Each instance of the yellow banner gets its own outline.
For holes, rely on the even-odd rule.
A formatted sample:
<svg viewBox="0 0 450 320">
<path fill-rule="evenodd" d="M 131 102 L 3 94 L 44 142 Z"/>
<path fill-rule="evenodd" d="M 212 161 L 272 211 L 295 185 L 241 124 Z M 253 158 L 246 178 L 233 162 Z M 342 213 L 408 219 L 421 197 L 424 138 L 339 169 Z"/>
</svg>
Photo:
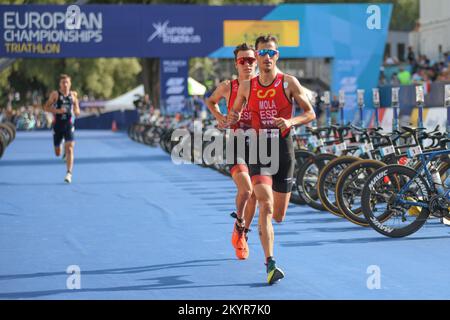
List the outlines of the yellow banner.
<svg viewBox="0 0 450 320">
<path fill-rule="evenodd" d="M 418 126 L 418 108 L 414 108 L 411 114 L 410 122 L 411 122 L 413 126 Z M 423 121 L 425 124 L 429 110 L 429 108 L 424 108 L 423 111 Z"/>
<path fill-rule="evenodd" d="M 224 46 L 233 47 L 245 42 L 253 45 L 258 36 L 270 34 L 276 36 L 278 40 L 278 45 L 281 47 L 298 47 L 300 44 L 300 29 L 298 20 L 288 21 L 252 20 L 224 20 Z"/>
</svg>

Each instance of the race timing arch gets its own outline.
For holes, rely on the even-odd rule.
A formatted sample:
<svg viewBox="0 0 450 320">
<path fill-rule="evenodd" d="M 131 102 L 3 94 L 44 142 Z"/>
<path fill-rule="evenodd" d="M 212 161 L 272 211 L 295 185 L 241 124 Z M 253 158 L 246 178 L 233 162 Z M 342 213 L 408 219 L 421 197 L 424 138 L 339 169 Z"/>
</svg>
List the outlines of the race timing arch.
<svg viewBox="0 0 450 320">
<path fill-rule="evenodd" d="M 175 110 L 187 94 L 188 58 L 193 57 L 233 58 L 233 50 L 236 45 L 245 41 L 252 43 L 258 35 L 270 33 L 276 35 L 280 42 L 280 58 L 332 58 L 331 90 L 335 93 L 343 89 L 346 93 L 346 114 L 353 115 L 356 104 L 356 89 L 366 89 L 366 106 L 371 107 L 371 89 L 377 86 L 392 10 L 392 4 L 283 4 L 278 6 L 254 5 L 228 6 L 183 5 L 94 5 L 72 6 L 50 5 L 0 5 L 1 20 L 0 31 L 1 35 L 0 56 L 9 58 L 112 57 L 155 57 L 161 59 L 161 99 Z"/>
</svg>

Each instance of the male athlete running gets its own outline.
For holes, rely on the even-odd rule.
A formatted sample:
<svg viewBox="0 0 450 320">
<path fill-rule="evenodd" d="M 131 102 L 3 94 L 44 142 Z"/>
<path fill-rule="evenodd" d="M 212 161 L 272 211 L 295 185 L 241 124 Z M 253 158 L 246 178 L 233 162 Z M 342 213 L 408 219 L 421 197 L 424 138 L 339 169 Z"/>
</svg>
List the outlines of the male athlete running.
<svg viewBox="0 0 450 320">
<path fill-rule="evenodd" d="M 256 130 L 265 129 L 269 136 L 279 138 L 279 171 L 273 175 L 267 174 L 267 167 L 258 162 L 249 166 L 253 188 L 260 208 L 258 225 L 260 238 L 266 259 L 267 282 L 271 285 L 284 277 L 283 271 L 276 266 L 273 253 L 274 233 L 271 219 L 281 223 L 285 217 L 290 198 L 293 180 L 293 174 L 295 163 L 294 147 L 290 130 L 291 127 L 308 123 L 315 119 L 314 110 L 310 103 L 305 91 L 295 77 L 283 73 L 278 70 L 276 63 L 279 57 L 278 44 L 276 37 L 269 35 L 257 38 L 255 44 L 257 56 L 256 56 L 260 74 L 256 77 L 241 83 L 233 106 L 227 117 L 228 123 L 233 124 L 240 119 L 243 105 L 246 101 L 252 117 L 252 128 Z M 302 115 L 294 117 L 293 99 L 303 111 Z"/>
<path fill-rule="evenodd" d="M 53 113 L 54 117 L 53 126 L 53 139 L 56 157 L 61 155 L 61 145 L 63 138 L 65 142 L 65 152 L 67 171 L 64 182 L 71 183 L 72 179 L 72 174 L 74 155 L 74 124 L 75 116 L 79 116 L 80 112 L 79 104 L 77 96 L 77 92 L 70 90 L 71 86 L 71 78 L 67 75 L 63 74 L 60 76 L 59 89 L 60 90 L 51 92 L 49 99 L 44 106 L 45 111 Z"/>
<path fill-rule="evenodd" d="M 253 192 L 246 159 L 239 159 L 243 161 L 238 161 L 237 152 L 236 147 L 234 151 L 235 156 L 231 170 L 232 177 L 237 187 L 236 204 L 237 211 L 236 216 L 236 221 L 234 225 L 232 237 L 232 243 L 236 251 L 236 256 L 240 259 L 247 259 L 249 254 L 249 250 L 247 242 L 247 236 L 256 208 L 256 199 Z M 250 80 L 254 75 L 256 65 L 256 61 L 254 49 L 245 42 L 234 49 L 235 64 L 238 74 L 238 79 L 232 80 L 226 80 L 219 85 L 207 101 L 207 106 L 218 122 L 219 129 L 227 126 L 226 120 L 226 116 L 221 113 L 219 109 L 218 103 L 221 98 L 227 99 L 228 111 L 233 106 L 240 83 L 246 80 Z M 251 127 L 251 115 L 245 106 L 240 121 L 233 125 L 231 129 L 241 129 L 245 130 Z"/>
</svg>

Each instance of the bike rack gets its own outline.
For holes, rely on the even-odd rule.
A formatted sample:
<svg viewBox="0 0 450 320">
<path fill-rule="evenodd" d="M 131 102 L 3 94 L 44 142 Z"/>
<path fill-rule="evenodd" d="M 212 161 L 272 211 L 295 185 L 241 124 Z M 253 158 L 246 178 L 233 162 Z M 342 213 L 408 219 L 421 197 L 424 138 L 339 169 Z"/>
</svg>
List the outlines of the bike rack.
<svg viewBox="0 0 450 320">
<path fill-rule="evenodd" d="M 416 86 L 416 101 L 418 109 L 418 126 L 419 128 L 423 128 L 423 118 L 424 98 L 424 89 L 422 85 L 418 85 L 420 86 Z"/>
<path fill-rule="evenodd" d="M 340 125 L 343 126 L 345 125 L 344 109 L 345 103 L 345 92 L 344 90 L 340 90 L 339 93 L 339 100 L 340 118 Z"/>
<path fill-rule="evenodd" d="M 365 108 L 364 98 L 365 90 L 363 89 L 358 89 L 357 92 L 357 98 L 359 110 L 360 122 L 360 126 L 361 128 L 365 128 L 364 121 L 364 106 Z"/>
<path fill-rule="evenodd" d="M 399 101 L 399 92 L 400 88 L 398 87 L 394 87 L 393 89 L 392 87 L 391 105 L 393 109 L 393 122 L 392 131 L 399 130 L 399 106 L 400 108 Z"/>
<path fill-rule="evenodd" d="M 313 109 L 316 114 L 317 114 L 317 108 L 318 110 L 317 102 L 316 104 L 318 94 L 317 93 L 313 91 L 312 93 L 313 103 L 314 101 L 313 105 Z M 312 126 L 315 127 L 319 126 L 318 125 L 318 122 L 316 117 L 312 122 Z"/>
<path fill-rule="evenodd" d="M 330 127 L 331 125 L 331 96 L 330 91 L 325 91 L 324 94 L 323 98 L 326 111 L 326 126 Z"/>
<path fill-rule="evenodd" d="M 446 129 L 447 137 L 449 137 L 450 139 L 450 84 L 446 85 L 445 85 L 444 104 L 447 110 Z"/>
<path fill-rule="evenodd" d="M 375 128 L 377 128 L 380 126 L 379 119 L 380 100 L 379 94 L 379 90 L 378 88 L 374 88 L 372 89 L 373 97 L 373 103 L 375 110 L 374 109 L 375 115 Z"/>
</svg>

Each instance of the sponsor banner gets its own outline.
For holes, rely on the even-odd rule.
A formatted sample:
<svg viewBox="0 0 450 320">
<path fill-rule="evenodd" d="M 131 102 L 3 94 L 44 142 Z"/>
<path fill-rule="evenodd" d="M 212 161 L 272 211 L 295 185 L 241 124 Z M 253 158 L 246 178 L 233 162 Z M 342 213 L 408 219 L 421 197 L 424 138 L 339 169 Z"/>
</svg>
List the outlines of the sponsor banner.
<svg viewBox="0 0 450 320">
<path fill-rule="evenodd" d="M 381 108 L 380 111 L 380 116 L 379 120 L 380 122 L 380 126 L 382 127 L 384 132 L 391 132 L 392 130 L 394 114 L 392 108 Z"/>
<path fill-rule="evenodd" d="M 111 8 L 101 8 L 97 6 L 58 6 L 54 5 L 44 6 L 30 6 L 26 5 L 16 6 L 0 6 L 1 23 L 0 28 L 0 56 L 15 57 L 90 57 L 113 56 L 123 56 L 125 47 L 131 46 L 136 37 L 122 38 L 120 30 L 126 29 L 130 34 L 139 30 L 138 26 L 121 18 L 118 11 Z M 117 34 L 116 39 L 122 46 L 118 46 L 111 40 Z M 114 17 L 116 21 L 111 20 Z"/>
<path fill-rule="evenodd" d="M 182 113 L 186 111 L 185 108 L 187 107 L 186 100 L 188 95 L 187 82 L 189 65 L 189 61 L 186 59 L 161 59 L 160 64 L 161 86 L 161 102 L 164 113 L 172 115 L 179 112 Z"/>
<path fill-rule="evenodd" d="M 35 58 L 60 57 L 157 57 L 176 58 L 181 56 L 192 57 L 203 57 L 223 46 L 223 21 L 232 19 L 245 20 L 260 20 L 275 6 L 255 6 L 248 10 L 242 10 L 242 6 L 146 5 L 0 5 L 0 57 L 31 57 Z"/>
<path fill-rule="evenodd" d="M 262 35 L 272 34 L 272 35 L 276 36 L 279 42 L 279 46 L 284 47 L 298 47 L 300 44 L 300 29 L 298 20 L 286 21 L 278 21 L 234 20 L 225 20 L 224 23 L 223 35 L 224 41 L 224 46 L 236 46 L 244 42 L 253 44 L 256 38 Z"/>
<path fill-rule="evenodd" d="M 436 129 L 436 126 L 439 125 L 439 130 L 444 133 L 447 123 L 447 118 L 442 115 L 446 114 L 446 108 L 440 107 L 435 108 L 425 108 L 423 111 L 423 115 L 424 127 L 431 131 L 432 130 Z M 393 123 L 393 108 L 381 108 L 379 111 L 380 126 L 382 127 L 384 132 L 391 132 Z M 404 125 L 416 127 L 418 122 L 418 109 L 415 107 L 410 115 L 405 115 L 399 120 L 401 124 L 400 125 Z M 373 128 L 374 124 L 374 116 L 372 116 L 371 125 Z"/>
<path fill-rule="evenodd" d="M 432 108 L 424 109 L 424 114 L 423 112 L 424 120 L 424 127 L 428 128 L 430 130 L 434 130 L 439 124 L 439 128 L 442 132 L 446 130 L 447 124 L 447 117 L 445 116 L 447 111 L 446 108 L 441 107 L 443 108 Z"/>
</svg>

